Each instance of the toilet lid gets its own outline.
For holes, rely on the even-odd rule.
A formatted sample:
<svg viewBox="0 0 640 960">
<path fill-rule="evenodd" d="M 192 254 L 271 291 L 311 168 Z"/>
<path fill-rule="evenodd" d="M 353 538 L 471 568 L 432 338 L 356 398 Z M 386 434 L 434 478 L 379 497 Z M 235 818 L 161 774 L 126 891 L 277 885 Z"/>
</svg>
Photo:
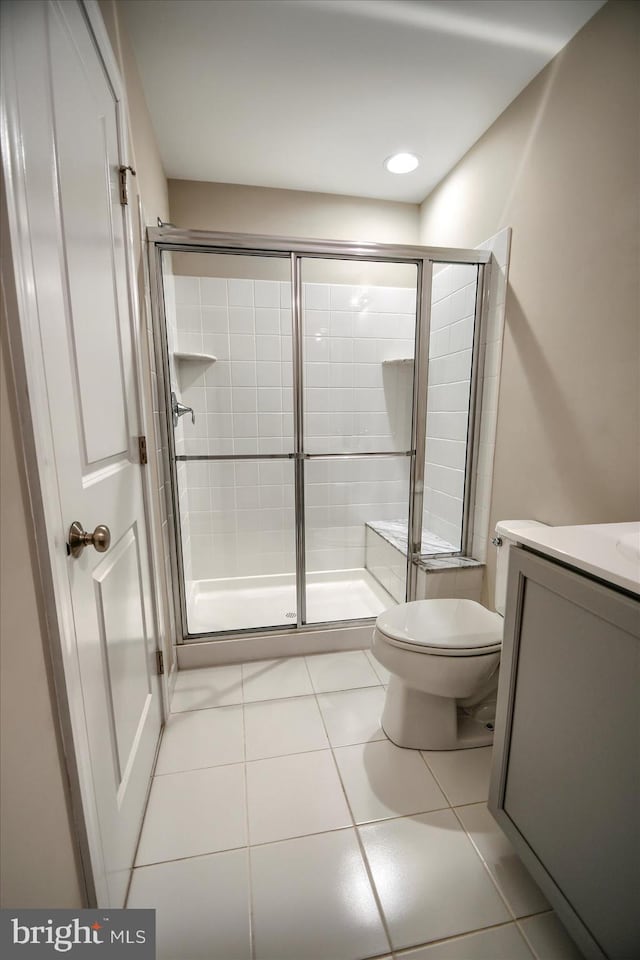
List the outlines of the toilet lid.
<svg viewBox="0 0 640 960">
<path fill-rule="evenodd" d="M 475 655 L 500 649 L 503 635 L 503 620 L 501 616 L 490 611 L 477 602 L 463 599 L 433 599 L 404 603 L 385 611 L 378 616 L 376 626 L 387 641 L 394 645 L 442 655 Z"/>
</svg>

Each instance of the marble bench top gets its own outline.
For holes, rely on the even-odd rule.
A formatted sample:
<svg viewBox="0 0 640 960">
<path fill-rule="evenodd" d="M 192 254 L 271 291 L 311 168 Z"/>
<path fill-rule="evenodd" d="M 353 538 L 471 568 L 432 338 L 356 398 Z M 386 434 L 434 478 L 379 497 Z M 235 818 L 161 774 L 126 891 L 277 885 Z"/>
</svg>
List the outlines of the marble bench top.
<svg viewBox="0 0 640 960">
<path fill-rule="evenodd" d="M 457 569 L 465 567 L 472 567 L 483 566 L 482 562 L 468 557 L 452 556 L 456 551 L 455 547 L 447 541 L 428 530 L 423 530 L 422 537 L 420 567 L 427 570 L 436 570 Z M 407 520 L 392 520 L 368 521 L 364 524 L 388 542 L 406 557 L 407 551 Z"/>
</svg>

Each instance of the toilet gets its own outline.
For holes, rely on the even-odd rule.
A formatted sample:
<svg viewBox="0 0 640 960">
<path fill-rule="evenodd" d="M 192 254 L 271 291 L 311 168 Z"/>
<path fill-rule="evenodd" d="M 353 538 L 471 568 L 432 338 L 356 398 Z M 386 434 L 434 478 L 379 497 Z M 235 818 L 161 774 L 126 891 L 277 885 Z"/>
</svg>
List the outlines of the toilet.
<svg viewBox="0 0 640 960">
<path fill-rule="evenodd" d="M 449 750 L 484 746 L 492 743 L 506 592 L 509 547 L 518 543 L 518 530 L 545 525 L 532 521 L 505 521 L 497 524 L 494 544 L 498 547 L 495 592 L 496 613 L 469 599 L 432 599 L 408 602 L 386 610 L 378 616 L 373 634 L 372 651 L 377 660 L 391 673 L 382 718 L 382 727 L 388 738 L 400 747 L 429 750 Z"/>
</svg>

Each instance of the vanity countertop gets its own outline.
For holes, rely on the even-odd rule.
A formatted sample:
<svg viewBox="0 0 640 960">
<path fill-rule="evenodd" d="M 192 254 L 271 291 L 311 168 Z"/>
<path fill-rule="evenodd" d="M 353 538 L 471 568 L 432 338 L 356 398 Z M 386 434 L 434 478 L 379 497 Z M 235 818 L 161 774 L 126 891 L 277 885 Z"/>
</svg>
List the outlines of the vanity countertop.
<svg viewBox="0 0 640 960">
<path fill-rule="evenodd" d="M 540 526 L 518 529 L 517 538 L 520 543 L 586 572 L 600 579 L 640 595 L 640 521 L 625 523 L 580 525 L 572 526 Z"/>
</svg>

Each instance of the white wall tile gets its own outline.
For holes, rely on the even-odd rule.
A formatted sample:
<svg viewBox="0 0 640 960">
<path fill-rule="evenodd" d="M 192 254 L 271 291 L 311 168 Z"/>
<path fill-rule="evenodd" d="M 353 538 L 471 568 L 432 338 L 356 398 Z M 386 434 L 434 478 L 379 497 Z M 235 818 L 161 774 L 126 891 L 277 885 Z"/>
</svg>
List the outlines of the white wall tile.
<svg viewBox="0 0 640 960">
<path fill-rule="evenodd" d="M 280 388 L 276 387 L 259 387 L 256 394 L 257 404 L 257 411 L 264 413 L 282 413 L 282 392 Z"/>
<path fill-rule="evenodd" d="M 304 314 L 303 321 L 303 331 L 305 338 L 326 338 L 329 334 L 330 316 L 329 311 L 321 310 L 307 309 Z"/>
<path fill-rule="evenodd" d="M 283 335 L 282 334 L 280 344 L 281 347 L 280 352 L 280 358 L 283 363 L 291 368 L 293 360 L 292 345 L 292 337 Z"/>
<path fill-rule="evenodd" d="M 234 387 L 230 391 L 226 391 L 228 396 L 231 398 L 232 408 L 234 413 L 257 413 L 258 406 L 257 399 L 257 391 L 255 387 Z"/>
<path fill-rule="evenodd" d="M 291 286 L 290 282 L 280 282 L 280 307 L 283 309 L 290 309 L 292 304 L 291 293 Z"/>
<path fill-rule="evenodd" d="M 280 309 L 256 307 L 255 312 L 255 331 L 257 335 L 280 335 Z"/>
<path fill-rule="evenodd" d="M 229 306 L 229 329 L 231 333 L 238 334 L 244 333 L 247 334 L 254 334 L 255 330 L 255 313 L 252 308 L 245 306 Z"/>
<path fill-rule="evenodd" d="M 319 337 L 305 337 L 304 346 L 304 354 L 305 362 L 313 363 L 316 362 L 327 362 L 329 359 L 329 343 L 328 338 L 317 336 Z"/>
<path fill-rule="evenodd" d="M 329 359 L 331 363 L 353 363 L 354 357 L 354 345 L 352 339 L 344 337 L 345 338 L 331 338 L 329 345 Z"/>
<path fill-rule="evenodd" d="M 252 414 L 233 414 L 233 433 L 234 437 L 257 437 L 258 433 L 257 428 L 257 417 Z"/>
<path fill-rule="evenodd" d="M 256 363 L 253 361 L 242 361 L 238 360 L 233 362 L 231 372 L 233 387 L 239 387 L 256 386 L 257 381 L 256 376 Z"/>
<path fill-rule="evenodd" d="M 200 334 L 202 333 L 201 314 L 201 310 L 199 305 L 182 305 L 178 304 L 176 308 L 176 323 L 178 331 L 179 343 L 183 342 L 182 338 L 183 334 L 195 332 Z"/>
<path fill-rule="evenodd" d="M 179 276 L 174 276 L 175 303 L 176 307 L 185 306 L 195 306 L 200 304 L 200 289 L 199 278 L 195 277 Z"/>
<path fill-rule="evenodd" d="M 267 361 L 274 362 L 280 360 L 281 341 L 279 336 L 272 335 L 268 336 L 257 336 L 255 339 L 255 356 L 260 361 Z"/>
<path fill-rule="evenodd" d="M 291 309 L 280 309 L 280 331 L 283 336 L 291 337 L 292 333 L 292 313 Z"/>
<path fill-rule="evenodd" d="M 228 303 L 227 292 L 227 284 L 225 280 L 220 278 L 214 278 L 204 277 L 200 279 L 200 299 L 203 306 L 207 306 L 226 307 Z"/>
<path fill-rule="evenodd" d="M 230 351 L 229 334 L 224 333 L 205 333 L 202 337 L 202 346 L 204 351 L 214 355 L 218 361 L 228 361 L 230 358 Z"/>
<path fill-rule="evenodd" d="M 329 330 L 331 337 L 352 337 L 354 332 L 354 315 L 348 311 L 334 311 L 329 312 Z"/>
<path fill-rule="evenodd" d="M 237 307 L 239 306 L 246 307 L 254 305 L 254 281 L 242 279 L 227 279 L 228 298 L 228 302 L 231 307 Z"/>
<path fill-rule="evenodd" d="M 362 295 L 362 289 L 356 286 L 345 284 L 339 284 L 330 286 L 330 308 L 333 310 L 342 310 L 353 311 L 359 309 L 360 305 L 360 298 Z"/>
<path fill-rule="evenodd" d="M 262 281 L 256 280 L 254 283 L 254 301 L 256 307 L 275 308 L 279 307 L 280 303 L 280 284 L 276 281 Z"/>
<path fill-rule="evenodd" d="M 258 361 L 256 365 L 256 382 L 259 387 L 277 387 L 281 386 L 282 380 L 282 375 L 281 364 L 277 362 Z"/>
<path fill-rule="evenodd" d="M 201 318 L 203 334 L 229 333 L 229 315 L 227 306 L 203 306 L 201 309 Z"/>
<path fill-rule="evenodd" d="M 330 302 L 330 285 L 319 283 L 305 283 L 303 286 L 304 295 L 303 299 L 306 310 L 328 310 Z"/>
</svg>

